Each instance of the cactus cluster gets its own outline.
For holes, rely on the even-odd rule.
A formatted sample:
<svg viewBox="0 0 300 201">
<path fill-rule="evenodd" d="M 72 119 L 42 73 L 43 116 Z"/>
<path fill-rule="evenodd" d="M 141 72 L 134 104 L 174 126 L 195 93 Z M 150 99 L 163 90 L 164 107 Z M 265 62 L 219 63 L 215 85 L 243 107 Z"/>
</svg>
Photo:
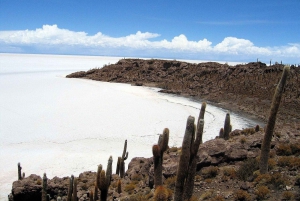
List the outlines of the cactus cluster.
<svg viewBox="0 0 300 201">
<path fill-rule="evenodd" d="M 163 130 L 163 134 L 160 135 L 158 140 L 158 144 L 154 145 L 153 144 L 152 150 L 153 154 L 154 166 L 154 181 L 155 187 L 163 185 L 162 184 L 162 169 L 163 157 L 163 153 L 167 150 L 168 146 L 169 136 L 169 130 L 170 129 L 166 128 Z"/>
<path fill-rule="evenodd" d="M 127 140 L 125 140 L 123 152 L 122 157 L 118 157 L 117 167 L 116 170 L 116 174 L 120 176 L 122 178 L 124 177 L 125 173 L 125 161 L 128 157 L 127 146 Z"/>
<path fill-rule="evenodd" d="M 177 172 L 177 177 L 175 185 L 175 190 L 174 201 L 188 200 L 192 197 L 194 186 L 194 179 L 196 171 L 197 159 L 197 154 L 199 147 L 202 142 L 202 138 L 204 125 L 204 115 L 206 107 L 206 103 L 203 103 L 200 112 L 197 124 L 197 128 L 194 123 L 195 122 L 195 118 L 191 116 L 188 117 L 186 127 L 185 133 L 182 145 L 182 149 Z"/>
<path fill-rule="evenodd" d="M 98 188 L 100 191 L 100 200 L 102 201 L 106 201 L 107 199 L 108 190 L 111 183 L 112 173 L 112 165 L 113 161 L 112 156 L 110 156 L 108 162 L 106 172 L 102 168 L 102 164 L 98 165 L 98 168 L 96 178 L 94 193 L 93 191 L 90 191 L 90 201 L 94 201 L 98 200 Z"/>
</svg>

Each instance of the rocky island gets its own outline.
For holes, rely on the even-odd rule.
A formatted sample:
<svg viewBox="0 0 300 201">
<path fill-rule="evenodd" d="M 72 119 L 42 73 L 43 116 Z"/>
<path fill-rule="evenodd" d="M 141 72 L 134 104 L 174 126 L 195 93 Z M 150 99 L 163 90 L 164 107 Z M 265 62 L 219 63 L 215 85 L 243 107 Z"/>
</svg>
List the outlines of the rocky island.
<svg viewBox="0 0 300 201">
<path fill-rule="evenodd" d="M 19 173 L 19 180 L 13 183 L 12 192 L 9 196 L 10 200 L 55 200 L 127 200 L 131 201 L 142 200 L 173 200 L 175 193 L 175 200 L 183 200 L 176 195 L 180 187 L 187 195 L 192 188 L 192 195 L 188 200 L 209 200 L 213 201 L 232 200 L 300 200 L 300 73 L 300 68 L 292 66 L 287 79 L 277 116 L 276 124 L 272 139 L 267 173 L 262 173 L 259 169 L 260 154 L 266 129 L 258 126 L 241 130 L 237 129 L 231 130 L 227 117 L 224 123 L 224 128 L 220 128 L 220 135 L 216 139 L 201 143 L 201 127 L 206 104 L 215 104 L 267 122 L 274 92 L 283 72 L 284 66 L 279 64 L 268 66 L 264 63 L 254 62 L 242 65 L 231 66 L 213 62 L 194 64 L 172 60 L 162 60 L 122 59 L 116 63 L 84 72 L 71 73 L 67 78 L 80 78 L 111 82 L 128 83 L 139 86 L 149 86 L 161 88 L 160 92 L 174 94 L 193 98 L 203 102 L 199 117 L 194 128 L 194 119 L 188 116 L 186 131 L 186 135 L 195 136 L 186 143 L 184 139 L 183 147 L 169 147 L 167 141 L 169 133 L 168 128 L 164 130 L 158 143 L 152 147 L 154 156 L 150 158 L 135 157 L 129 162 L 127 171 L 123 173 L 126 156 L 126 141 L 122 156 L 118 160 L 118 167 L 117 171 L 111 170 L 110 158 L 105 173 L 99 165 L 97 173 L 89 171 L 81 173 L 78 178 L 69 177 L 48 179 L 37 175 L 23 176 Z M 184 164 L 189 164 L 186 173 L 179 172 Z M 180 180 L 184 184 L 179 186 Z"/>
</svg>

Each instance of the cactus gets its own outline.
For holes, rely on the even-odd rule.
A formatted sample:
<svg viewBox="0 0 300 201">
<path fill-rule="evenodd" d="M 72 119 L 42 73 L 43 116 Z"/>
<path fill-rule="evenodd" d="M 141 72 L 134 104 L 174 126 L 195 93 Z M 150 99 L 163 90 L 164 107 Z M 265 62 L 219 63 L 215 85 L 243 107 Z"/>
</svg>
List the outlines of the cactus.
<svg viewBox="0 0 300 201">
<path fill-rule="evenodd" d="M 182 152 L 179 161 L 179 163 L 177 171 L 177 177 L 175 185 L 175 192 L 174 201 L 182 201 L 183 199 L 184 183 L 186 178 L 189 165 L 190 157 L 191 143 L 194 135 L 195 129 L 194 123 L 195 119 L 194 117 L 190 116 L 189 116 L 187 120 L 186 128 L 185 133 L 183 140 L 182 147 Z"/>
<path fill-rule="evenodd" d="M 69 180 L 69 186 L 68 190 L 67 201 L 72 201 L 72 197 L 73 187 L 74 176 L 72 174 Z"/>
<path fill-rule="evenodd" d="M 96 201 L 98 200 L 98 187 L 96 181 L 95 183 L 94 189 L 93 200 Z M 101 170 L 99 174 L 99 182 L 100 180 L 100 174 L 102 170 Z"/>
<path fill-rule="evenodd" d="M 43 184 L 42 189 L 42 201 L 47 201 L 47 178 L 46 173 L 44 173 L 43 178 L 42 186 Z"/>
<path fill-rule="evenodd" d="M 268 162 L 272 137 L 273 134 L 276 121 L 276 117 L 279 107 L 281 99 L 284 89 L 286 81 L 290 71 L 290 67 L 289 66 L 285 66 L 283 70 L 282 76 L 276 88 L 273 98 L 268 121 L 266 128 L 264 137 L 261 148 L 260 163 L 260 173 L 262 174 L 266 174 L 268 170 Z"/>
<path fill-rule="evenodd" d="M 168 194 L 169 194 L 167 189 L 164 186 L 160 185 L 161 186 L 157 186 L 154 194 L 154 201 L 167 201 L 168 199 Z"/>
<path fill-rule="evenodd" d="M 224 129 L 222 127 L 219 132 L 219 138 L 224 138 Z"/>
<path fill-rule="evenodd" d="M 121 180 L 118 180 L 117 187 L 117 191 L 119 194 L 122 193 L 121 182 Z"/>
<path fill-rule="evenodd" d="M 227 140 L 229 139 L 229 135 L 231 129 L 232 131 L 232 126 L 230 124 L 230 115 L 231 114 L 227 113 L 225 118 L 224 127 L 224 139 Z"/>
<path fill-rule="evenodd" d="M 157 145 L 153 145 L 152 150 L 153 154 L 154 166 L 154 181 L 155 187 L 162 185 L 162 170 L 163 156 L 163 152 L 165 152 L 166 151 L 168 147 L 169 135 L 169 130 L 170 129 L 166 128 L 163 130 L 163 134 L 160 135 L 158 140 L 158 144 Z"/>
<path fill-rule="evenodd" d="M 177 178 L 175 186 L 175 193 L 174 200 L 177 201 L 184 200 L 188 200 L 192 197 L 194 186 L 194 179 L 196 171 L 197 161 L 198 157 L 197 155 L 199 147 L 202 142 L 202 138 L 204 125 L 204 115 L 206 107 L 206 103 L 203 103 L 200 112 L 197 125 L 197 129 L 195 128 L 194 121 L 194 117 L 189 116 L 187 121 L 186 130 L 183 141 L 182 148 L 182 156 L 181 154 L 177 174 Z M 196 131 L 196 139 L 195 136 L 195 129 Z"/>
<path fill-rule="evenodd" d="M 125 162 L 124 162 L 128 157 L 128 152 L 126 151 L 127 149 L 127 140 L 125 140 L 123 152 L 122 157 L 118 157 L 117 167 L 116 169 L 116 173 L 118 176 L 119 174 L 121 178 L 123 178 L 125 174 Z"/>
<path fill-rule="evenodd" d="M 102 201 L 106 201 L 107 199 L 108 190 L 111 182 L 112 172 L 112 164 L 113 160 L 111 155 L 108 161 L 107 167 L 107 171 L 105 173 L 105 170 L 102 170 L 100 174 L 99 186 L 98 187 L 101 192 L 100 199 Z"/>
<path fill-rule="evenodd" d="M 73 183 L 73 188 L 72 201 L 77 201 L 77 179 L 75 176 Z"/>
<path fill-rule="evenodd" d="M 89 199 L 90 197 L 89 201 L 94 201 L 94 197 L 93 192 L 94 191 L 90 190 Z"/>
<path fill-rule="evenodd" d="M 256 125 L 255 130 L 255 132 L 258 132 L 260 129 L 259 125 Z"/>
<path fill-rule="evenodd" d="M 21 176 L 22 173 L 21 172 L 22 168 L 19 162 L 18 164 L 18 180 L 22 180 L 22 174 Z"/>
<path fill-rule="evenodd" d="M 94 195 L 93 199 L 96 200 L 98 199 L 98 187 L 100 184 L 100 174 L 102 170 L 102 166 L 101 164 L 99 165 L 98 166 L 95 185 L 94 191 Z"/>
</svg>

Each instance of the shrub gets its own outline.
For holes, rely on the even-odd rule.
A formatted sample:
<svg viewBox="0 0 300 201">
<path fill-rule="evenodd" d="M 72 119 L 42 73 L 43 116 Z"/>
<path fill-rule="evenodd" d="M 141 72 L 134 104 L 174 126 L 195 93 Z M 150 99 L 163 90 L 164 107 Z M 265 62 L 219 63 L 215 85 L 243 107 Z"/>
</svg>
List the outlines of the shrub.
<svg viewBox="0 0 300 201">
<path fill-rule="evenodd" d="M 225 201 L 225 199 L 220 195 L 218 195 L 208 200 L 209 201 Z"/>
<path fill-rule="evenodd" d="M 205 200 L 211 198 L 213 194 L 213 190 L 211 189 L 207 191 L 202 194 L 201 195 L 199 199 L 200 200 Z"/>
<path fill-rule="evenodd" d="M 271 175 L 267 174 L 261 174 L 259 175 L 258 175 L 256 179 L 253 181 L 256 182 L 258 186 L 262 185 L 265 185 L 271 182 L 271 177 L 272 179 Z"/>
<path fill-rule="evenodd" d="M 274 169 L 274 168 L 276 165 L 276 161 L 274 159 L 270 158 L 268 161 L 268 169 L 270 170 Z"/>
<path fill-rule="evenodd" d="M 240 143 L 243 144 L 246 142 L 246 138 L 245 137 L 241 137 L 243 138 L 240 138 Z"/>
<path fill-rule="evenodd" d="M 295 156 L 299 156 L 300 154 L 300 141 L 296 142 L 295 144 L 291 144 L 290 148 L 291 147 L 292 154 L 297 155 Z"/>
<path fill-rule="evenodd" d="M 255 133 L 256 132 L 254 128 L 245 128 L 247 129 L 243 129 L 241 132 L 242 134 L 247 135 L 251 135 Z"/>
<path fill-rule="evenodd" d="M 132 174 L 131 176 L 131 180 L 134 181 L 139 181 L 143 180 L 143 176 L 140 174 L 134 173 L 136 174 Z"/>
<path fill-rule="evenodd" d="M 237 177 L 242 180 L 246 181 L 249 177 L 253 175 L 253 172 L 259 169 L 259 165 L 258 160 L 254 159 L 255 158 L 252 158 L 245 160 L 241 166 L 239 168 L 237 172 Z"/>
<path fill-rule="evenodd" d="M 279 157 L 278 162 L 278 166 L 283 167 L 288 167 L 290 169 L 299 169 L 300 167 L 300 158 L 299 158 L 292 156 L 281 156 L 283 157 Z"/>
<path fill-rule="evenodd" d="M 292 150 L 289 144 L 285 144 L 281 143 L 282 144 L 279 144 L 276 150 L 276 154 L 280 156 L 288 156 L 292 154 Z"/>
<path fill-rule="evenodd" d="M 294 194 L 292 192 L 288 191 L 284 191 L 282 195 L 282 198 L 285 200 L 293 200 L 294 198 Z"/>
<path fill-rule="evenodd" d="M 237 190 L 234 194 L 234 200 L 237 201 L 250 201 L 251 199 L 251 197 L 246 191 L 242 190 Z"/>
<path fill-rule="evenodd" d="M 130 183 L 126 185 L 125 184 L 124 191 L 127 192 L 129 193 L 127 194 L 132 194 L 134 189 L 136 188 L 136 185 L 132 182 Z"/>
<path fill-rule="evenodd" d="M 213 178 L 217 176 L 218 172 L 218 167 L 211 166 L 206 168 L 205 168 L 201 171 L 203 178 L 207 179 L 209 178 Z"/>
<path fill-rule="evenodd" d="M 264 186 L 259 186 L 255 192 L 255 196 L 256 195 L 258 200 L 266 199 L 268 194 L 270 193 L 270 189 L 269 191 L 268 187 Z"/>
<path fill-rule="evenodd" d="M 164 183 L 168 188 L 174 189 L 175 188 L 175 184 L 177 177 L 175 176 L 171 177 L 170 177 L 165 180 Z"/>
<path fill-rule="evenodd" d="M 236 177 L 236 170 L 233 168 L 227 167 L 223 169 L 223 175 L 230 177 L 232 179 Z"/>
<path fill-rule="evenodd" d="M 279 187 L 286 184 L 287 182 L 282 176 L 280 172 L 276 172 L 271 175 L 271 179 L 270 183 L 276 187 L 276 188 L 280 188 Z"/>
</svg>

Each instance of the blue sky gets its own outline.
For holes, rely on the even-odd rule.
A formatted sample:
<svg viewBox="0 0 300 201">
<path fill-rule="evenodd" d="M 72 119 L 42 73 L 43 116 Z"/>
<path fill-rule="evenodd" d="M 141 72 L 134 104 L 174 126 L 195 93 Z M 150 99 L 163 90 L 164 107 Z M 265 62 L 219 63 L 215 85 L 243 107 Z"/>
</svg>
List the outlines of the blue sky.
<svg viewBox="0 0 300 201">
<path fill-rule="evenodd" d="M 84 0 L 0 0 L 0 53 L 28 53 L 96 55 L 133 57 L 153 57 L 177 59 L 185 59 L 235 61 L 248 62 L 258 59 L 269 64 L 269 60 L 293 64 L 300 63 L 300 0 L 259 0 L 193 0 L 189 1 L 177 0 L 128 1 L 122 0 Z"/>
</svg>

